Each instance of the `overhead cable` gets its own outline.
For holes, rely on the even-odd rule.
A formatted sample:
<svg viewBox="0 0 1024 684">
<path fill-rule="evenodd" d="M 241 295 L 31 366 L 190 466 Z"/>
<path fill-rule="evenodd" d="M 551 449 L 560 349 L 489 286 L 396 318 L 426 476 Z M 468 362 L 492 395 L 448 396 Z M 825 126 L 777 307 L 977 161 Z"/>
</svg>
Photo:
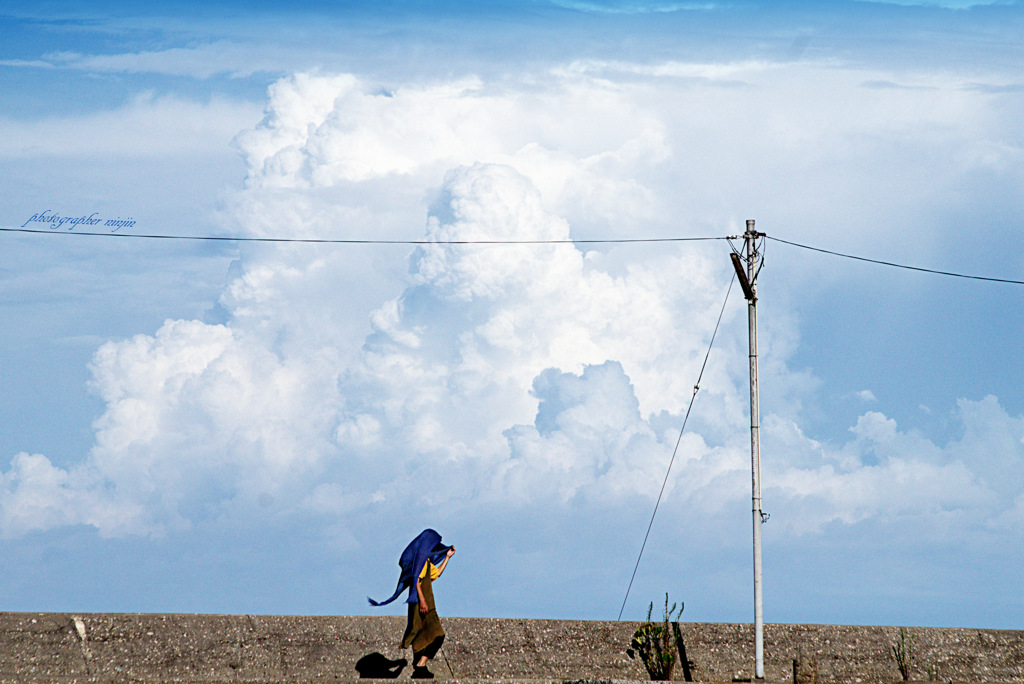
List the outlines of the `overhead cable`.
<svg viewBox="0 0 1024 684">
<path fill-rule="evenodd" d="M 609 244 L 660 243 L 729 240 L 732 236 L 594 239 L 528 240 L 434 240 L 430 239 L 412 240 L 303 238 L 148 234 L 111 232 L 65 231 L 44 230 L 10 227 L 0 227 L 0 232 L 63 235 L 149 239 L 234 242 L 328 244 L 358 245 L 517 245 L 572 244 Z M 984 281 L 1024 285 L 1024 280 L 989 277 L 925 268 L 837 252 L 762 234 L 765 240 L 773 240 L 787 245 L 840 257 L 897 268 L 939 275 Z"/>
<path fill-rule="evenodd" d="M 84 236 L 152 239 L 239 242 L 335 244 L 398 245 L 519 245 L 542 244 L 620 244 L 724 240 L 724 237 L 678 237 L 656 238 L 580 239 L 539 240 L 435 240 L 429 239 L 413 240 L 359 239 L 300 238 L 264 237 L 214 236 L 202 236 L 108 232 L 59 231 L 5 227 L 0 227 L 0 231 L 41 234 L 55 234 Z"/>
<path fill-rule="evenodd" d="M 928 273 L 961 278 L 1004 283 L 1024 285 L 1024 280 L 1016 280 L 972 275 L 913 266 L 841 253 L 798 243 L 767 235 L 766 239 L 773 240 L 785 244 L 809 250 L 846 258 L 893 267 L 898 268 Z"/>
</svg>

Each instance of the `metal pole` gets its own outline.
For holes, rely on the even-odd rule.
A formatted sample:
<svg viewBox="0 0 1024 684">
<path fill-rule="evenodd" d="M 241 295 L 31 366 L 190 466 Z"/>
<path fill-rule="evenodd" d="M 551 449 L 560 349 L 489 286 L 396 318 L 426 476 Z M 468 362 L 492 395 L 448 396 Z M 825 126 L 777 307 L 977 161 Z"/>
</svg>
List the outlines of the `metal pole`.
<svg viewBox="0 0 1024 684">
<path fill-rule="evenodd" d="M 750 378 L 750 402 L 752 477 L 752 511 L 753 533 L 755 647 L 755 679 L 764 679 L 763 648 L 763 609 L 761 580 L 762 576 L 761 527 L 763 520 L 760 479 L 758 360 L 756 301 L 756 285 L 757 263 L 755 220 L 746 220 L 745 238 L 747 269 L 747 279 L 753 296 L 748 298 L 748 315 Z"/>
</svg>

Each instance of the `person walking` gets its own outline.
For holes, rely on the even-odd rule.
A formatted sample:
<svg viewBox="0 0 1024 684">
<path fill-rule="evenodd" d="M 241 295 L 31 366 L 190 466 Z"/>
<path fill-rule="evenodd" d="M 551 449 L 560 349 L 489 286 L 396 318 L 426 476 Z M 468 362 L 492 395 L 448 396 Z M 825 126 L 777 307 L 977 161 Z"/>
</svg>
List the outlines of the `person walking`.
<svg viewBox="0 0 1024 684">
<path fill-rule="evenodd" d="M 441 535 L 431 528 L 421 532 L 406 548 L 399 558 L 400 574 L 395 592 L 391 597 L 381 602 L 367 598 L 372 606 L 384 606 L 394 601 L 403 590 L 408 588 L 408 617 L 406 629 L 401 642 L 401 648 L 413 648 L 413 679 L 429 679 L 435 677 L 427 667 L 429 660 L 434 658 L 444 642 L 445 634 L 436 610 L 432 586 L 445 570 L 450 559 L 455 552 L 455 548 L 441 543 Z"/>
</svg>

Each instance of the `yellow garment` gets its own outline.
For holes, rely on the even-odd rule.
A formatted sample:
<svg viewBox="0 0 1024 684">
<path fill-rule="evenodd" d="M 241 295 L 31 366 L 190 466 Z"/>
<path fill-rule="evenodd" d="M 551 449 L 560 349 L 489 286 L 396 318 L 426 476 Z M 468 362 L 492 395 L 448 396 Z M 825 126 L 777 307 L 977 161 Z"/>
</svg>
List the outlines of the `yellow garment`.
<svg viewBox="0 0 1024 684">
<path fill-rule="evenodd" d="M 424 567 L 419 576 L 420 579 L 424 579 L 429 571 L 431 581 L 435 580 L 439 577 L 440 573 L 439 569 L 432 563 L 429 560 L 425 563 Z"/>
</svg>

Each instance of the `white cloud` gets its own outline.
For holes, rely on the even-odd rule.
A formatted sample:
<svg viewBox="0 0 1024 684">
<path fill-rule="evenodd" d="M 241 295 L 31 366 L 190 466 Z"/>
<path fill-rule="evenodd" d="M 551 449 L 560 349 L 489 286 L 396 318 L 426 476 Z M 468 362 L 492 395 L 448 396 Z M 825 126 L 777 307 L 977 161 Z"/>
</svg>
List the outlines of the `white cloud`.
<svg viewBox="0 0 1024 684">
<path fill-rule="evenodd" d="M 144 502 L 121 496 L 120 492 L 111 492 L 88 466 L 67 471 L 53 466 L 47 457 L 37 454 L 31 455 L 23 452 L 15 456 L 7 473 L 0 473 L 0 537 L 17 537 L 27 533 L 74 525 L 91 525 L 105 536 L 118 536 L 158 531 L 145 523 L 151 515 Z"/>
<path fill-rule="evenodd" d="M 964 438 L 941 446 L 913 431 L 902 432 L 895 421 L 878 412 L 864 413 L 850 430 L 856 438 L 844 444 L 828 445 L 806 438 L 799 429 L 774 416 L 765 421 L 766 431 L 783 462 L 777 462 L 766 497 L 782 512 L 772 519 L 797 532 L 821 531 L 832 520 L 852 523 L 870 518 L 891 522 L 900 519 L 931 518 L 935 524 L 950 524 L 950 516 L 965 518 L 970 525 L 993 524 L 1010 515 L 1024 479 L 1024 449 L 1018 439 L 1024 432 L 1024 419 L 1009 417 L 992 396 L 978 402 L 960 400 L 957 418 L 964 428 Z M 964 534 L 964 527 L 952 533 Z"/>
<path fill-rule="evenodd" d="M 614 507 L 631 498 L 653 499 L 698 375 L 731 270 L 722 245 L 584 252 L 571 244 L 501 246 L 436 244 L 414 250 L 407 274 L 378 274 L 379 256 L 308 245 L 246 247 L 221 297 L 222 324 L 169 319 L 157 332 L 101 346 L 93 361 L 94 388 L 106 405 L 89 458 L 64 470 L 40 456 L 18 455 L 3 478 L 0 518 L 5 536 L 72 524 L 91 524 L 105 534 L 157 533 L 249 507 L 340 516 L 398 500 L 469 506 L 543 500 Z M 235 139 L 247 165 L 246 187 L 228 203 L 229 223 L 251 235 L 408 238 L 414 218 L 432 240 L 565 240 L 586 231 L 734 233 L 736 198 L 805 197 L 810 212 L 876 188 L 876 174 L 896 181 L 873 205 L 910 211 L 904 196 L 929 197 L 954 181 L 956 164 L 989 164 L 947 127 L 985 130 L 990 113 L 976 94 L 947 85 L 937 96 L 861 89 L 867 75 L 819 66 L 767 71 L 753 64 L 712 73 L 702 68 L 649 71 L 649 81 L 569 70 L 500 86 L 475 79 L 405 84 L 387 93 L 351 75 L 294 75 L 272 86 L 264 122 Z M 787 365 L 800 346 L 799 321 L 778 299 L 764 330 L 765 375 L 778 390 L 777 404 L 765 420 L 765 438 L 784 448 L 766 488 L 779 507 L 774 516 L 792 534 L 815 533 L 830 521 L 895 520 L 926 513 L 961 513 L 973 520 L 1014 520 L 1020 496 L 997 472 L 1019 472 L 1022 426 L 992 399 L 961 403 L 964 438 L 941 446 L 876 411 L 861 415 L 841 445 L 810 439 L 800 425 L 804 402 L 818 387 L 813 373 Z M 728 311 L 696 404 L 698 428 L 684 436 L 667 495 L 711 512 L 749 485 L 745 331 L 739 306 Z M 905 174 L 907 162 L 880 153 L 896 139 L 930 159 L 952 141 L 959 161 L 942 167 L 945 178 Z M 720 88 L 664 76 L 670 72 L 750 81 L 750 88 Z M 732 182 L 737 162 L 749 153 L 775 169 Z M 805 91 L 821 95 L 818 107 L 793 107 Z M 865 174 L 858 155 L 879 158 L 881 168 Z M 750 98 L 765 99 L 764 111 L 747 113 Z M 873 240 L 888 230 L 881 226 L 856 239 Z"/>
<path fill-rule="evenodd" d="M 473 78 L 433 84 L 412 84 L 384 92 L 347 75 L 331 77 L 299 74 L 272 85 L 268 114 L 261 126 L 238 136 L 237 143 L 249 167 L 247 183 L 255 188 L 324 188 L 385 178 L 392 188 L 414 183 L 417 188 L 435 187 L 448 169 L 481 162 L 507 164 L 531 178 L 550 210 L 591 221 L 629 223 L 651 215 L 650 190 L 636 181 L 632 171 L 667 159 L 663 124 L 630 97 L 619 85 L 559 81 L 544 89 L 512 89 L 493 87 Z"/>
<path fill-rule="evenodd" d="M 194 519 L 233 501 L 249 505 L 263 495 L 295 497 L 287 492 L 323 458 L 336 390 L 330 370 L 314 359 L 282 359 L 241 332 L 196 321 L 168 321 L 154 336 L 140 335 L 122 342 L 108 343 L 97 351 L 92 366 L 94 387 L 108 408 L 95 425 L 96 443 L 87 460 L 66 472 L 53 467 L 45 457 L 20 457 L 8 478 L 10 494 L 3 502 L 6 535 L 24 531 L 27 505 L 47 512 L 39 525 L 44 528 L 64 524 L 93 524 L 102 534 L 153 534 L 191 524 Z"/>
<path fill-rule="evenodd" d="M 342 385 L 347 417 L 337 432 L 364 445 L 367 426 L 383 453 L 424 454 L 440 461 L 469 461 L 486 473 L 496 468 L 506 475 L 488 479 L 496 489 L 488 494 L 524 502 L 544 491 L 557 491 L 560 498 L 571 498 L 580 485 L 546 478 L 551 459 L 537 456 L 539 435 L 531 424 L 546 420 L 535 414 L 552 372 L 567 380 L 582 371 L 584 380 L 600 388 L 609 378 L 599 371 L 612 358 L 621 402 L 596 413 L 600 434 L 611 435 L 623 419 L 652 442 L 646 446 L 665 450 L 652 429 L 640 417 L 640 411 L 670 410 L 680 414 L 691 388 L 683 381 L 657 371 L 674 349 L 703 345 L 713 323 L 714 300 L 723 292 L 709 286 L 715 270 L 701 259 L 692 260 L 691 270 L 636 268 L 617 279 L 590 265 L 572 244 L 489 246 L 440 245 L 420 248 L 412 259 L 411 287 L 372 316 L 375 332 L 368 338 L 362 363 L 349 371 Z M 507 166 L 477 165 L 452 171 L 428 225 L 428 236 L 440 240 L 513 239 L 536 240 L 566 239 L 569 228 L 564 221 L 545 212 L 539 194 L 527 178 Z M 576 449 L 580 463 L 560 465 L 586 482 L 608 466 L 591 451 L 612 447 L 572 442 L 563 435 L 552 438 L 564 453 Z M 674 313 L 673 298 L 703 302 L 702 329 L 691 330 Z M 614 468 L 616 487 L 624 477 L 657 477 L 631 457 Z M 698 358 L 690 357 L 679 374 L 696 374 Z M 506 467 L 509 445 L 515 453 L 530 454 Z"/>
<path fill-rule="evenodd" d="M 641 415 L 634 391 L 619 362 L 609 361 L 602 364 L 585 366 L 581 374 L 563 373 L 553 368 L 540 373 L 533 383 L 533 395 L 540 401 L 535 420 L 529 425 L 516 425 L 505 432 L 511 452 L 498 468 L 492 482 L 494 499 L 527 503 L 554 500 L 564 504 L 577 500 L 602 507 L 629 497 L 652 498 L 658 493 L 677 435 L 670 431 L 659 435 Z M 698 434 L 686 434 L 680 444 L 674 475 L 666 484 L 665 497 L 688 498 L 707 495 L 701 489 L 714 486 L 713 479 L 724 474 L 733 476 L 742 473 L 745 461 L 738 450 L 709 448 Z M 721 502 L 704 507 L 706 514 L 720 507 Z"/>
<path fill-rule="evenodd" d="M 950 446 L 951 455 L 966 464 L 991 490 L 999 495 L 1004 503 L 1019 497 L 1024 487 L 1024 416 L 1011 417 L 1000 404 L 996 397 L 989 395 L 979 401 L 959 399 L 957 412 L 964 425 L 964 433 L 962 438 Z"/>
</svg>

